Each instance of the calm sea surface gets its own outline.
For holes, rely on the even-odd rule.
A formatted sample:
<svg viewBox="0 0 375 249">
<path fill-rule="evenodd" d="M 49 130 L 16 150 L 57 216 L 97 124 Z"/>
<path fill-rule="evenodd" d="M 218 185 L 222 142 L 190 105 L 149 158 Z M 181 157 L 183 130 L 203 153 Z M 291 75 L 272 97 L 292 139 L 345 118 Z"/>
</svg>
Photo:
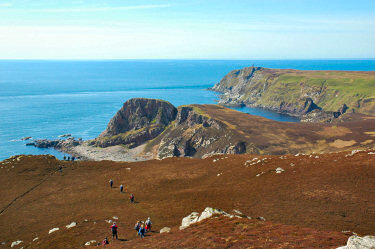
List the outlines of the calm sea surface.
<svg viewBox="0 0 375 249">
<path fill-rule="evenodd" d="M 366 71 L 375 70 L 375 60 L 314 60 L 256 61 L 222 61 L 136 60 L 114 61 L 0 61 L 0 161 L 15 154 L 52 154 L 60 158 L 64 155 L 51 149 L 45 150 L 25 146 L 26 141 L 20 141 L 22 137 L 30 136 L 36 139 L 41 138 L 54 138 L 62 134 L 71 133 L 75 138 L 91 139 L 96 137 L 105 129 L 108 122 L 127 99 L 138 97 L 157 98 L 167 100 L 176 106 L 186 104 L 210 104 L 215 103 L 216 95 L 204 89 L 212 86 L 230 71 L 252 65 L 273 68 L 289 68 L 305 70 L 355 70 Z M 241 111 L 281 121 L 297 122 L 294 118 L 262 110 L 250 108 L 238 108 Z"/>
</svg>

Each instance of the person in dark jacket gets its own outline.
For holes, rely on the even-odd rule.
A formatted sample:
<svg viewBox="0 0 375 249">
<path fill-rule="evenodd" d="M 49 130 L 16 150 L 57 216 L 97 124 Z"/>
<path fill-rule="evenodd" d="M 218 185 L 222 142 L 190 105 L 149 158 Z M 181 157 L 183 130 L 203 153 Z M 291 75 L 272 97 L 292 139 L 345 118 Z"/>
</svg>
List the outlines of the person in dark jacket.
<svg viewBox="0 0 375 249">
<path fill-rule="evenodd" d="M 120 191 L 122 194 L 123 190 L 123 185 L 121 183 L 120 187 Z"/>
<path fill-rule="evenodd" d="M 145 237 L 145 233 L 146 231 L 144 226 L 143 223 L 139 229 L 138 234 L 141 238 L 144 238 Z"/>
<path fill-rule="evenodd" d="M 111 189 L 113 186 L 113 180 L 111 178 L 109 182 Z"/>
<path fill-rule="evenodd" d="M 134 227 L 135 231 L 136 229 L 137 234 L 137 236 L 141 225 L 140 221 L 137 221 L 137 222 Z"/>
<path fill-rule="evenodd" d="M 133 193 L 131 193 L 130 198 L 130 202 L 133 203 L 134 203 L 134 197 Z"/>
<path fill-rule="evenodd" d="M 116 223 L 115 221 L 111 227 L 112 234 L 112 238 L 113 240 L 116 236 L 116 239 L 118 239 L 118 231 L 117 233 L 118 225 L 117 227 Z"/>
</svg>

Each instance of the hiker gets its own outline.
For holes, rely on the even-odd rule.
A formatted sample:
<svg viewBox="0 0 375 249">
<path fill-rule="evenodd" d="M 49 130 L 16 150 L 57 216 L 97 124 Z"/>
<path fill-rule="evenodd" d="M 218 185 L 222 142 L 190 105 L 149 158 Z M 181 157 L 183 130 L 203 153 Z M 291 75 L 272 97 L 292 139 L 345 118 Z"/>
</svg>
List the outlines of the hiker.
<svg viewBox="0 0 375 249">
<path fill-rule="evenodd" d="M 111 178 L 109 182 L 111 189 L 113 186 L 113 180 Z"/>
<path fill-rule="evenodd" d="M 74 156 L 71 158 L 73 162 L 75 161 L 75 157 Z"/>
<path fill-rule="evenodd" d="M 59 172 L 62 173 L 62 169 L 63 169 L 61 165 L 59 165 Z"/>
<path fill-rule="evenodd" d="M 104 237 L 106 238 L 102 241 L 102 245 L 105 246 L 108 244 L 109 244 L 109 242 L 107 237 Z"/>
<path fill-rule="evenodd" d="M 66 156 L 63 157 L 64 161 L 66 160 Z"/>
<path fill-rule="evenodd" d="M 70 156 L 69 157 L 68 155 L 67 160 L 70 161 Z"/>
<path fill-rule="evenodd" d="M 149 216 L 145 223 L 146 225 L 145 229 L 146 227 L 146 231 L 151 231 L 151 227 L 152 223 L 150 219 L 150 218 Z"/>
<path fill-rule="evenodd" d="M 112 234 L 112 238 L 113 240 L 116 236 L 116 239 L 118 239 L 117 228 L 119 227 L 115 224 L 117 223 L 115 221 L 111 227 Z"/>
<path fill-rule="evenodd" d="M 138 234 L 138 236 L 139 234 L 141 238 L 144 238 L 145 236 L 145 229 L 143 223 L 139 229 Z"/>
<path fill-rule="evenodd" d="M 131 193 L 130 198 L 130 202 L 133 203 L 134 203 L 134 197 L 133 193 Z"/>
<path fill-rule="evenodd" d="M 134 228 L 137 232 L 137 236 L 141 225 L 140 221 L 137 221 L 134 227 Z"/>
<path fill-rule="evenodd" d="M 123 190 L 123 185 L 121 183 L 120 187 L 120 191 L 122 194 Z"/>
</svg>

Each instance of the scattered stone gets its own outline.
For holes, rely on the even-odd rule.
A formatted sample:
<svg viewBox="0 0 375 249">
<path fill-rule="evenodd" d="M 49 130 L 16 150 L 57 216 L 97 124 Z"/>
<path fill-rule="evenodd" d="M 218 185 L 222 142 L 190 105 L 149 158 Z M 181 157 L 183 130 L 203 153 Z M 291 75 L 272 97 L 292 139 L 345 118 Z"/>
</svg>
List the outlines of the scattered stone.
<svg viewBox="0 0 375 249">
<path fill-rule="evenodd" d="M 161 233 L 169 233 L 171 230 L 171 228 L 167 227 L 165 227 L 161 229 L 160 232 Z"/>
<path fill-rule="evenodd" d="M 131 170 L 131 168 L 126 168 L 126 170 Z"/>
<path fill-rule="evenodd" d="M 346 155 L 345 157 L 347 157 L 352 156 L 361 151 L 362 150 L 353 150 L 351 153 Z"/>
<path fill-rule="evenodd" d="M 279 174 L 285 171 L 285 170 L 279 167 L 274 171 L 278 174 Z"/>
<path fill-rule="evenodd" d="M 375 155 L 375 152 L 371 152 L 367 153 L 370 155 Z"/>
<path fill-rule="evenodd" d="M 262 172 L 256 175 L 256 177 L 258 177 L 266 173 L 264 172 Z"/>
<path fill-rule="evenodd" d="M 110 223 L 112 223 L 112 220 L 105 220 L 105 222 Z"/>
<path fill-rule="evenodd" d="M 53 233 L 54 232 L 59 230 L 59 228 L 54 228 L 49 230 L 49 234 Z"/>
<path fill-rule="evenodd" d="M 88 222 L 87 218 L 86 220 L 85 218 L 84 222 Z"/>
<path fill-rule="evenodd" d="M 12 248 L 24 242 L 20 240 L 17 241 L 15 241 L 11 243 L 11 246 Z"/>
<path fill-rule="evenodd" d="M 240 211 L 235 209 L 232 211 L 236 213 L 239 215 L 243 215 L 244 214 Z"/>
<path fill-rule="evenodd" d="M 33 242 L 39 239 L 39 237 L 37 237 L 33 239 Z"/>
<path fill-rule="evenodd" d="M 370 236 L 360 237 L 356 235 L 354 235 L 350 237 L 349 238 L 346 246 L 339 247 L 336 249 L 370 249 L 375 248 L 375 236 Z"/>
<path fill-rule="evenodd" d="M 267 220 L 263 217 L 257 217 L 256 219 L 260 220 L 261 221 L 265 221 Z"/>
<path fill-rule="evenodd" d="M 70 223 L 72 224 L 66 225 L 66 228 L 69 229 L 74 227 L 78 224 L 75 222 Z"/>
<path fill-rule="evenodd" d="M 219 160 L 214 159 L 213 162 L 214 163 Z"/>
<path fill-rule="evenodd" d="M 87 242 L 83 245 L 87 246 L 94 245 L 96 242 L 96 240 L 92 240 Z"/>
<path fill-rule="evenodd" d="M 119 218 L 115 216 L 113 216 L 114 221 L 115 220 L 118 220 Z"/>
<path fill-rule="evenodd" d="M 301 155 L 298 153 L 294 156 L 297 157 Z"/>
<path fill-rule="evenodd" d="M 319 156 L 315 156 L 316 159 L 319 159 Z"/>
<path fill-rule="evenodd" d="M 290 166 L 293 167 L 296 165 L 294 163 L 290 163 Z"/>
<path fill-rule="evenodd" d="M 220 173 L 218 174 L 216 175 L 219 176 L 220 176 L 224 173 Z"/>
</svg>

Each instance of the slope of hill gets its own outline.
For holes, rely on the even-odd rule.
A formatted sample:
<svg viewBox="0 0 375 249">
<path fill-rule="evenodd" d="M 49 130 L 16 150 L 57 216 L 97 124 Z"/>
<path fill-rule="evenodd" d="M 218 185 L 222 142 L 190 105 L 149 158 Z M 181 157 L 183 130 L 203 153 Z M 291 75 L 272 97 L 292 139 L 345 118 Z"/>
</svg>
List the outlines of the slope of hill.
<svg viewBox="0 0 375 249">
<path fill-rule="evenodd" d="M 330 121 L 347 112 L 353 112 L 371 115 L 375 115 L 375 72 L 343 71 L 306 71 L 286 69 L 270 69 L 258 67 L 243 68 L 245 69 L 231 71 L 218 83 L 211 90 L 223 93 L 220 97 L 219 103 L 225 105 L 244 105 L 252 107 L 260 107 L 291 115 L 300 117 L 304 121 Z"/>
<path fill-rule="evenodd" d="M 74 162 L 59 161 L 47 156 L 21 156 L 2 161 L 0 167 L 0 248 L 9 248 L 11 243 L 18 240 L 23 241 L 17 248 L 77 248 L 92 240 L 100 241 L 110 233 L 108 220 L 118 221 L 120 240 L 116 244 L 122 247 L 131 246 L 136 249 L 140 242 L 129 242 L 137 238 L 133 229 L 134 223 L 138 220 L 143 220 L 150 216 L 156 232 L 166 226 L 174 228 L 181 224 L 181 219 L 194 211 L 200 212 L 207 206 L 216 207 L 229 211 L 236 209 L 251 217 L 264 217 L 271 222 L 263 225 L 254 224 L 254 228 L 265 229 L 269 226 L 269 234 L 260 235 L 252 227 L 252 219 L 248 222 L 224 221 L 222 228 L 214 223 L 204 223 L 202 229 L 213 226 L 218 232 L 209 237 L 208 231 L 202 231 L 203 235 L 218 247 L 224 243 L 220 234 L 235 227 L 234 238 L 249 240 L 257 247 L 257 243 L 261 243 L 258 248 L 266 248 L 267 242 L 261 238 L 271 238 L 276 244 L 291 243 L 288 237 L 303 240 L 308 244 L 315 240 L 318 245 L 332 245 L 327 238 L 331 237 L 338 242 L 337 246 L 343 245 L 348 235 L 344 238 L 338 235 L 342 231 L 350 231 L 365 235 L 373 233 L 375 214 L 375 178 L 374 151 L 327 153 L 325 154 L 271 156 L 247 155 L 218 155 L 204 159 L 174 158 L 133 163 L 103 162 Z M 184 233 L 176 232 L 176 238 L 185 238 L 188 247 L 200 228 L 194 227 Z M 278 224 L 293 226 L 282 235 Z M 134 192 L 136 203 L 131 204 L 127 197 Z M 76 221 L 78 226 L 68 229 L 64 226 Z M 118 187 L 121 183 L 125 185 L 125 193 L 121 194 Z M 115 186 L 112 190 L 108 184 L 110 178 L 114 180 Z M 150 239 L 158 240 L 156 233 L 151 233 Z M 314 230 L 300 230 L 294 226 L 310 228 Z M 165 241 L 174 235 L 159 238 Z M 59 165 L 63 166 L 62 172 L 57 171 Z M 60 229 L 49 234 L 54 227 Z M 234 241 L 227 238 L 230 246 Z"/>
</svg>

